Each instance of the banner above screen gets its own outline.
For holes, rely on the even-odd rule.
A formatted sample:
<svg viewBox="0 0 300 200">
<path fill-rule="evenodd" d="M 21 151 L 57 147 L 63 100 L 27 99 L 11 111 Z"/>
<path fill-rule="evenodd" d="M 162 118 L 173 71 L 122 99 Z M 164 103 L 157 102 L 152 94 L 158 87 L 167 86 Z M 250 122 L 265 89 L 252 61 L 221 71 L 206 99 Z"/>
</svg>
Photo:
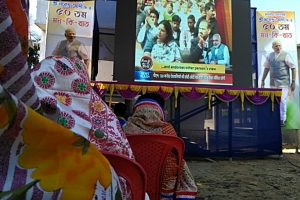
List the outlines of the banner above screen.
<svg viewBox="0 0 300 200">
<path fill-rule="evenodd" d="M 232 25 L 231 0 L 220 0 L 202 1 L 196 4 L 188 1 L 184 2 L 180 1 L 162 1 L 146 0 L 145 2 L 137 0 L 136 31 L 135 62 L 135 76 L 134 80 L 137 82 L 152 82 L 194 84 L 225 85 L 233 85 L 233 67 L 231 63 L 232 39 Z"/>
</svg>

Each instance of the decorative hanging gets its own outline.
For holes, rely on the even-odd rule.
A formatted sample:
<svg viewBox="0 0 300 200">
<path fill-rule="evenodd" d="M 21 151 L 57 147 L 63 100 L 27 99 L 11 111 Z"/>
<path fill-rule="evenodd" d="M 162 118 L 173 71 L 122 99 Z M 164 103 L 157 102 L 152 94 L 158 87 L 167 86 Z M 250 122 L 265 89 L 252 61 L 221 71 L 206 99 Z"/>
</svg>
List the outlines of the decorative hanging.
<svg viewBox="0 0 300 200">
<path fill-rule="evenodd" d="M 125 99 L 131 100 L 141 94 L 150 93 L 159 93 L 166 101 L 173 94 L 175 98 L 175 109 L 178 105 L 178 95 L 181 94 L 185 98 L 192 100 L 199 100 L 207 96 L 208 98 L 208 108 L 211 109 L 211 100 L 213 95 L 223 102 L 232 102 L 238 99 L 240 99 L 242 106 L 242 110 L 244 110 L 244 105 L 245 97 L 251 103 L 255 105 L 260 105 L 266 102 L 269 98 L 272 102 L 272 111 L 274 111 L 274 102 L 280 103 L 281 91 L 280 89 L 272 89 L 260 88 L 246 89 L 238 88 L 240 89 L 232 88 L 219 88 L 221 87 L 216 88 L 199 86 L 189 86 L 167 85 L 160 85 L 133 84 L 116 83 L 100 82 L 92 82 L 91 87 L 101 96 L 102 96 L 109 91 L 110 98 L 109 103 L 111 107 L 112 96 L 114 92 L 118 93 Z"/>
</svg>

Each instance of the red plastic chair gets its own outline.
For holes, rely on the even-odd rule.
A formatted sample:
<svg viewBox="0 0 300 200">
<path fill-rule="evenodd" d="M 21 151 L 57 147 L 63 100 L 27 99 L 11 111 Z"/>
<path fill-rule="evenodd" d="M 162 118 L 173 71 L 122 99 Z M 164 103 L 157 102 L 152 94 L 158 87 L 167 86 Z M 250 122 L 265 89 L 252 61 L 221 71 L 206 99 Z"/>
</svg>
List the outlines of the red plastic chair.
<svg viewBox="0 0 300 200">
<path fill-rule="evenodd" d="M 184 146 L 184 142 L 180 138 L 172 136 L 167 135 L 149 134 L 139 134 L 137 135 L 127 135 L 128 140 L 133 151 L 136 160 L 143 167 L 146 172 L 147 178 L 147 192 L 151 200 L 158 200 L 160 199 L 162 180 L 162 176 L 166 159 L 169 154 L 173 151 L 178 155 L 178 167 L 180 166 L 183 158 Z M 178 174 L 179 172 L 179 167 L 178 168 Z"/>
<path fill-rule="evenodd" d="M 106 152 L 102 152 L 109 161 L 112 166 L 115 170 L 118 176 L 120 176 L 124 178 L 131 192 L 132 198 L 132 200 L 143 200 L 145 199 L 146 187 L 146 174 L 140 164 L 124 156 L 112 153 Z"/>
</svg>

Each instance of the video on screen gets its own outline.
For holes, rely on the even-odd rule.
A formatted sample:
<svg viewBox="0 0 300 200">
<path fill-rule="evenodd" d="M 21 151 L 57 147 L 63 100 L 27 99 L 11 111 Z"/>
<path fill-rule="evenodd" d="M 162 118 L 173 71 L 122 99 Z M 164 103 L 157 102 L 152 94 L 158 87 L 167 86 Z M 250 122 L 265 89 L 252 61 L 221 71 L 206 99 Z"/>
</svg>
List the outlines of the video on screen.
<svg viewBox="0 0 300 200">
<path fill-rule="evenodd" d="M 192 84 L 227 85 L 233 85 L 231 57 L 232 45 L 232 25 L 231 0 L 137 0 L 136 23 L 135 64 L 135 82 L 142 82 L 182 83 Z"/>
</svg>

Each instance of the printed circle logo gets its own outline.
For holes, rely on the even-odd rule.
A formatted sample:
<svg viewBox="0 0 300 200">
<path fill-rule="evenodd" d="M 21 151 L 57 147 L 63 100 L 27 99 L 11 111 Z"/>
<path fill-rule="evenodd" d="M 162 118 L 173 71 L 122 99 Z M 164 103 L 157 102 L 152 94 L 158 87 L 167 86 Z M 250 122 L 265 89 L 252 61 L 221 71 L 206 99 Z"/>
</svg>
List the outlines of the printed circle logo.
<svg viewBox="0 0 300 200">
<path fill-rule="evenodd" d="M 147 70 L 151 69 L 151 68 L 153 64 L 151 57 L 147 56 L 143 56 L 141 59 L 140 63 L 141 67 L 143 70 Z"/>
</svg>

